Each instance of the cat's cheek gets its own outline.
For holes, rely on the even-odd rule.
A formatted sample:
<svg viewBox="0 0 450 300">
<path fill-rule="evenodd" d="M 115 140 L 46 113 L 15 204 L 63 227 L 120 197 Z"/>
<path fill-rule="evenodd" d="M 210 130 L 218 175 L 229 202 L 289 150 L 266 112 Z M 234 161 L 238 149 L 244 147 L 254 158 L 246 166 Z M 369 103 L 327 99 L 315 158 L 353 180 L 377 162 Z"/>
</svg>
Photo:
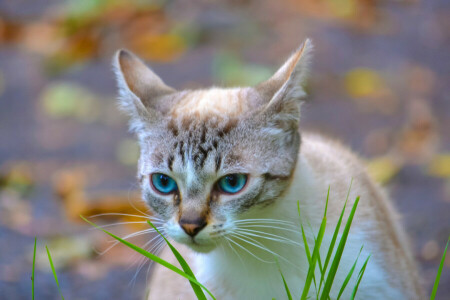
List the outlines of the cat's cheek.
<svg viewBox="0 0 450 300">
<path fill-rule="evenodd" d="M 257 204 L 263 190 L 263 186 L 258 181 L 258 184 L 254 184 L 248 187 L 245 193 L 240 194 L 237 196 L 230 196 L 222 197 L 222 204 L 221 209 L 222 213 L 228 216 L 234 216 L 239 215 L 247 211 Z"/>
<path fill-rule="evenodd" d="M 165 220 L 166 220 L 170 219 L 173 214 L 174 209 L 170 199 L 166 199 L 165 197 L 161 197 L 155 196 L 152 192 L 146 191 L 144 194 L 144 200 L 151 210 L 161 218 Z"/>
</svg>

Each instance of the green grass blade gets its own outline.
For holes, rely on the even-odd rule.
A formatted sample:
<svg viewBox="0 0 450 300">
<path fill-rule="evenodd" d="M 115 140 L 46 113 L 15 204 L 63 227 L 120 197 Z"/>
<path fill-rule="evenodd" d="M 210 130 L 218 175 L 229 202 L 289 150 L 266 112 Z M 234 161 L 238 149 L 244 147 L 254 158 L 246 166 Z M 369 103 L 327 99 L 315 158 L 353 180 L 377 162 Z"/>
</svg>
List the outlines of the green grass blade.
<svg viewBox="0 0 450 300">
<path fill-rule="evenodd" d="M 348 200 L 352 185 L 353 181 L 353 178 L 352 178 L 347 194 L 341 214 L 339 219 L 336 225 L 335 230 L 333 234 L 324 264 L 320 282 L 319 287 L 319 292 L 321 288 L 324 281 L 324 277 L 328 267 L 329 262 L 331 258 L 340 228 L 345 211 Z M 328 193 L 327 197 L 327 201 L 328 203 L 329 192 Z M 331 189 L 329 188 L 328 192 Z"/>
<path fill-rule="evenodd" d="M 340 261 L 350 229 L 351 224 L 356 211 L 356 209 L 360 199 L 359 195 L 355 201 L 349 216 L 341 238 L 331 265 L 329 273 L 325 282 L 323 291 L 320 299 L 325 300 L 328 298 Z"/>
<path fill-rule="evenodd" d="M 352 295 L 350 299 L 353 300 L 354 300 L 355 297 L 361 280 L 363 276 L 368 262 L 370 257 L 370 254 L 365 261 L 359 273 L 358 277 L 357 282 L 353 290 Z"/>
<path fill-rule="evenodd" d="M 307 276 L 301 297 L 302 300 L 305 300 L 309 291 L 311 283 L 314 277 L 315 268 L 316 262 L 317 264 L 318 257 L 320 254 L 319 252 L 321 244 L 324 234 L 326 226 L 326 217 L 324 217 L 321 224 L 317 238 L 315 241 L 315 244 L 308 271 Z"/>
<path fill-rule="evenodd" d="M 308 265 L 311 266 L 311 255 L 308 243 L 306 237 L 303 225 L 302 225 L 300 209 L 299 202 L 298 200 L 297 204 L 299 217 L 301 230 L 303 242 L 304 244 L 304 248 L 308 262 Z M 317 290 L 316 282 L 315 277 L 313 273 L 314 286 L 315 284 L 316 292 Z M 320 260 L 320 256 L 319 259 L 319 266 L 321 269 Z M 314 237 L 314 241 L 316 244 L 316 240 Z"/>
<path fill-rule="evenodd" d="M 212 299 L 216 300 L 212 293 L 203 285 L 194 278 L 175 266 L 168 262 L 149 252 L 123 239 L 113 234 L 93 223 L 88 220 L 82 216 L 79 216 L 86 222 L 109 235 L 130 248 L 152 260 L 176 273 L 201 287 L 210 295 Z"/>
<path fill-rule="evenodd" d="M 281 275 L 283 281 L 287 296 L 288 300 L 292 300 L 292 297 L 289 289 L 284 276 L 280 268 L 279 271 Z"/>
<path fill-rule="evenodd" d="M 324 217 L 326 217 L 327 213 L 328 204 L 330 191 L 330 185 L 327 192 L 326 204 L 324 212 Z"/>
<path fill-rule="evenodd" d="M 54 278 L 56 282 L 59 292 L 61 296 L 62 300 L 64 300 L 64 299 L 59 283 L 55 269 L 53 263 L 50 252 L 47 246 L 46 247 L 46 248 L 50 265 L 54 276 Z"/>
<path fill-rule="evenodd" d="M 338 295 L 337 300 L 339 300 L 347 285 L 353 273 L 360 255 L 363 248 L 362 246 L 353 265 L 343 283 L 340 290 Z"/>
<path fill-rule="evenodd" d="M 444 264 L 448 246 L 449 245 L 450 237 L 449 237 L 442 257 L 435 280 L 430 298 L 430 300 L 434 300 L 436 295 L 437 289 L 438 288 L 441 275 Z"/>
<path fill-rule="evenodd" d="M 311 261 L 311 256 L 309 248 L 306 237 L 303 225 L 302 224 L 300 210 L 299 200 L 297 203 L 299 217 L 300 221 L 300 225 L 301 229 L 302 237 L 305 249 L 305 252 L 307 256 L 308 262 L 310 265 Z"/>
<path fill-rule="evenodd" d="M 32 269 L 32 274 L 31 278 L 32 284 L 32 300 L 36 299 L 35 298 L 35 292 L 34 294 L 35 288 L 35 267 L 36 251 L 37 237 L 35 237 L 34 246 L 33 256 Z"/>
<path fill-rule="evenodd" d="M 323 267 L 320 255 L 320 251 L 319 254 L 317 257 L 317 261 L 319 268 L 320 274 L 324 273 L 323 272 Z M 313 281 L 316 294 L 317 295 L 319 295 L 320 291 L 320 286 L 318 290 L 317 285 L 315 274 L 313 274 Z M 317 240 L 314 234 L 313 235 L 315 245 L 317 241 Z"/>
<path fill-rule="evenodd" d="M 163 238 L 177 259 L 185 273 L 192 277 L 196 279 L 195 275 L 194 274 L 189 266 L 185 260 L 181 255 L 176 249 L 166 238 L 151 222 L 151 221 L 147 220 L 148 224 L 156 230 L 159 235 Z M 199 300 L 207 300 L 206 296 L 205 296 L 201 287 L 190 281 L 190 283 L 194 292 Z"/>
</svg>

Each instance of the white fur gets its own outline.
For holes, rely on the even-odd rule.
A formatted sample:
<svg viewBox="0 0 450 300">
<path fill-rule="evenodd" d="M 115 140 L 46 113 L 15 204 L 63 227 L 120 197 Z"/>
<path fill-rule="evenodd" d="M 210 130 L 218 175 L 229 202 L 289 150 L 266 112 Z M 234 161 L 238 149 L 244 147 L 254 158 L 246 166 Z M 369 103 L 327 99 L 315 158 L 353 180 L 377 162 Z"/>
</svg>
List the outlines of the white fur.
<svg viewBox="0 0 450 300">
<path fill-rule="evenodd" d="M 267 248 L 280 255 L 285 259 L 274 259 L 272 255 L 262 250 L 251 251 L 256 255 L 273 262 L 266 263 L 259 261 L 243 250 L 234 245 L 234 250 L 224 244 L 208 254 L 197 254 L 195 261 L 195 266 L 199 280 L 207 286 L 214 286 L 215 296 L 219 299 L 270 299 L 274 297 L 278 299 L 287 298 L 278 268 L 279 263 L 294 298 L 299 298 L 307 275 L 308 266 L 300 234 L 292 232 L 283 236 L 296 240 L 300 245 L 289 245 L 273 242 L 265 244 Z M 364 247 L 353 275 L 341 299 L 349 299 L 359 271 L 368 255 L 372 254 L 368 264 L 357 295 L 357 299 L 406 299 L 399 291 L 390 286 L 386 279 L 386 275 L 372 251 L 372 242 L 365 237 L 364 233 L 356 229 L 352 229 L 341 260 L 331 293 L 331 299 L 336 299 L 338 292 L 357 256 L 362 244 Z M 302 219 L 311 252 L 313 245 L 313 231 L 316 236 L 321 220 L 312 216 L 322 215 L 325 201 L 324 192 L 328 188 L 310 176 L 310 169 L 304 160 L 299 160 L 294 179 L 296 184 L 292 186 L 283 199 L 279 199 L 273 208 L 263 216 L 258 214 L 257 218 L 272 218 L 291 221 L 298 224 L 297 200 L 302 208 Z M 326 256 L 334 228 L 330 225 L 324 237 L 321 249 L 322 262 Z M 314 287 L 312 283 L 309 296 L 315 297 Z M 320 278 L 320 274 L 317 267 L 316 278 Z M 385 287 L 380 294 L 380 285 Z M 258 278 L 258 280 L 247 280 L 250 278 Z M 219 290 L 222 285 L 225 290 Z"/>
</svg>

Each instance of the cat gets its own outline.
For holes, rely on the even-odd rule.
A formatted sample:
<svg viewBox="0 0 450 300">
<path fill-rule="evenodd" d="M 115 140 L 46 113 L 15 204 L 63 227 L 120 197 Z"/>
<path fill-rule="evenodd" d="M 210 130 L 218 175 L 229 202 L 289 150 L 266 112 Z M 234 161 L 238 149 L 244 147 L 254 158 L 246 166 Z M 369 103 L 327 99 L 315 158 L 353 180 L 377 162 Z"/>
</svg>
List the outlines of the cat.
<svg viewBox="0 0 450 300">
<path fill-rule="evenodd" d="M 299 227 L 298 200 L 309 248 L 313 245 L 324 211 L 328 191 L 327 229 L 335 227 L 349 190 L 347 207 L 351 207 L 357 196 L 361 198 L 330 295 L 332 299 L 336 299 L 341 285 L 363 245 L 356 269 L 360 269 L 365 259 L 371 255 L 357 294 L 357 299 L 424 299 L 415 264 L 396 212 L 385 193 L 368 175 L 358 157 L 338 142 L 316 134 L 300 132 L 299 127 L 301 105 L 306 95 L 303 87 L 313 48 L 310 40 L 305 40 L 271 78 L 253 87 L 233 88 L 217 88 L 178 91 L 168 86 L 135 55 L 125 50 L 118 51 L 113 62 L 118 84 L 120 107 L 130 116 L 130 130 L 136 134 L 141 150 L 138 165 L 138 176 L 144 201 L 161 221 L 160 227 L 167 236 L 177 242 L 176 246 L 192 267 L 197 278 L 219 299 L 284 299 L 287 295 L 278 269 L 281 269 L 294 298 L 299 298 L 308 270 L 308 263 Z M 196 299 L 188 280 L 156 264 L 149 287 L 149 299 Z M 328 229 L 324 236 L 321 249 L 321 258 L 326 256 L 333 230 Z M 354 273 L 341 299 L 349 299 L 358 275 Z M 159 256 L 176 264 L 173 254 L 165 248 Z M 315 298 L 315 289 L 311 287 L 310 296 Z M 347 208 L 344 223 L 349 212 Z"/>
</svg>

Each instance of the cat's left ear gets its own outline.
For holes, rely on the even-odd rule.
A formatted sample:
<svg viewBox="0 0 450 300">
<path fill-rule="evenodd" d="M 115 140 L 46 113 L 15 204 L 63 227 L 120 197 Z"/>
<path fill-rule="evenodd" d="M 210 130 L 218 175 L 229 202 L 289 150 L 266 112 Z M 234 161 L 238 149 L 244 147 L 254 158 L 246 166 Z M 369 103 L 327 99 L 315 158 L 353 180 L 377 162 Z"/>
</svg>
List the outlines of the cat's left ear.
<svg viewBox="0 0 450 300">
<path fill-rule="evenodd" d="M 264 102 L 263 113 L 267 118 L 272 119 L 280 126 L 284 127 L 284 129 L 297 129 L 300 113 L 300 107 L 301 101 L 306 95 L 303 86 L 307 73 L 313 47 L 309 39 L 306 39 L 303 43 L 271 78 L 266 81 L 259 84 L 255 88 L 262 97 Z"/>
<path fill-rule="evenodd" d="M 162 114 L 170 104 L 165 97 L 176 91 L 164 83 L 161 78 L 157 75 L 142 61 L 136 56 L 130 52 L 125 50 L 119 50 L 114 57 L 113 65 L 116 75 L 119 92 L 119 105 L 130 116 L 130 130 L 137 132 L 159 122 Z"/>
</svg>

